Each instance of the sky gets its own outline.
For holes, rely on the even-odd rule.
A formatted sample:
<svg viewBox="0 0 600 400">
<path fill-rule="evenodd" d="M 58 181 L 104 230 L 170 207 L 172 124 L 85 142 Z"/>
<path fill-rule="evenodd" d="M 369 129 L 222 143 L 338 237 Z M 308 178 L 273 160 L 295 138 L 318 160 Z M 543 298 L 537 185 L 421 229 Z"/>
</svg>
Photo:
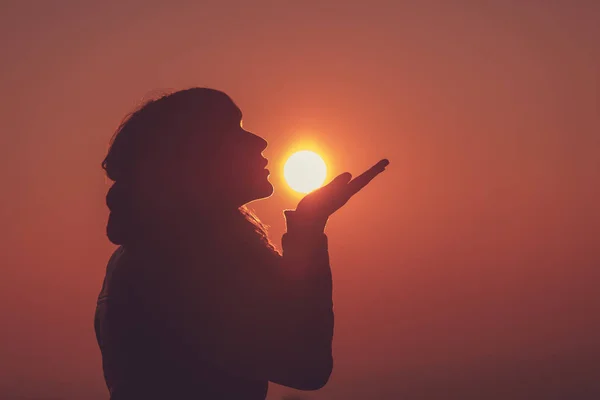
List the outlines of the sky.
<svg viewBox="0 0 600 400">
<path fill-rule="evenodd" d="M 202 85 L 226 91 L 244 112 L 244 127 L 266 138 L 275 193 L 270 199 L 250 204 L 270 227 L 270 235 L 277 245 L 284 230 L 282 209 L 293 208 L 299 199 L 282 183 L 282 165 L 289 150 L 308 142 L 320 149 L 332 176 L 345 171 L 357 174 L 384 157 L 392 162 L 386 171 L 331 218 L 327 228 L 334 281 L 335 314 L 334 371 L 328 385 L 306 399 L 547 399 L 600 398 L 600 199 L 600 3 L 592 1 L 321 1 L 26 1 L 4 0 L 0 5 L 0 144 L 1 160 L 0 249 L 3 259 L 0 286 L 0 399 L 107 399 L 93 327 L 93 312 L 108 258 L 114 248 L 104 235 L 107 212 L 103 199 L 110 184 L 99 167 L 118 122 L 143 101 L 166 91 Z M 272 385 L 269 400 L 294 391 Z"/>
</svg>

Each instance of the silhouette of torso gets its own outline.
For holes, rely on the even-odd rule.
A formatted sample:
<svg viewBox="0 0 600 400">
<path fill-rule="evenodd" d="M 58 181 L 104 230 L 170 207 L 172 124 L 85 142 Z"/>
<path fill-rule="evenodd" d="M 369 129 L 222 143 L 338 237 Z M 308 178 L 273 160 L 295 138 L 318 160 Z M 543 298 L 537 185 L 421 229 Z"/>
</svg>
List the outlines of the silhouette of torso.
<svg viewBox="0 0 600 400">
<path fill-rule="evenodd" d="M 289 378 L 284 375 L 282 383 L 299 381 L 297 388 L 315 388 L 305 373 L 293 371 L 315 371 L 327 377 L 330 366 L 333 319 L 331 296 L 331 278 L 325 241 L 306 245 L 306 241 L 289 239 L 287 246 L 295 254 L 309 252 L 309 257 L 287 257 L 285 240 L 283 258 L 275 253 L 259 256 L 243 249 L 231 249 L 231 256 L 215 258 L 208 255 L 215 250 L 208 244 L 201 249 L 195 249 L 193 258 L 188 252 L 164 252 L 151 250 L 147 247 L 119 247 L 109 261 L 103 287 L 98 299 L 95 321 L 97 339 L 102 352 L 105 378 L 113 400 L 150 399 L 265 399 L 270 377 L 252 374 L 258 362 L 280 359 L 281 371 L 290 370 Z M 236 360 L 236 368 L 228 368 L 229 360 Z M 278 274 L 282 271 L 287 271 L 283 281 Z"/>
</svg>

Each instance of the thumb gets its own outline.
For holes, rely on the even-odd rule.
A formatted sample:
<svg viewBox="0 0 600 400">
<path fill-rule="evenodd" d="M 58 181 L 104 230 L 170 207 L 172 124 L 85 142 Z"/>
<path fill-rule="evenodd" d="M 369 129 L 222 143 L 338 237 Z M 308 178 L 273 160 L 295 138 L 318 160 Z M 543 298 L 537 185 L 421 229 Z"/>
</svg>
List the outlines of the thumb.
<svg viewBox="0 0 600 400">
<path fill-rule="evenodd" d="M 346 185 L 351 181 L 352 177 L 352 175 L 348 172 L 344 172 L 333 179 L 330 183 L 326 185 L 327 188 L 332 187 L 330 188 L 335 188 L 342 187 Z"/>
</svg>

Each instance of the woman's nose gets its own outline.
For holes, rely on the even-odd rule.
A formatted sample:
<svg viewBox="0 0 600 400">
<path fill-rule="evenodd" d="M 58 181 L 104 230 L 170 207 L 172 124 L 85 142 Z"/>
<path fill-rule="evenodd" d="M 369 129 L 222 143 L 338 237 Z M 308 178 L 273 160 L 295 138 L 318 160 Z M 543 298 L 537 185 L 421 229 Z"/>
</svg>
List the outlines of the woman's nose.
<svg viewBox="0 0 600 400">
<path fill-rule="evenodd" d="M 257 135 L 251 133 L 251 134 L 256 145 L 260 150 L 260 152 L 264 151 L 267 147 L 268 146 L 268 142 L 263 138 Z"/>
</svg>

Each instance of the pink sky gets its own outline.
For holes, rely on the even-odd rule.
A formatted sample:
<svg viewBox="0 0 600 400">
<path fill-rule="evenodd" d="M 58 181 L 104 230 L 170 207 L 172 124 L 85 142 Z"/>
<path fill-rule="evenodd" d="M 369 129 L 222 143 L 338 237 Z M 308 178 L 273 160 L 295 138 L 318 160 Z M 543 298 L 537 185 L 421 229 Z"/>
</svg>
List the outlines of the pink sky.
<svg viewBox="0 0 600 400">
<path fill-rule="evenodd" d="M 0 237 L 4 260 L 0 288 L 0 399 L 107 399 L 93 328 L 93 308 L 112 246 L 103 234 L 107 215 L 103 197 L 109 185 L 99 168 L 111 135 L 124 115 L 158 90 L 199 85 L 221 89 L 230 94 L 244 112 L 244 126 L 270 141 L 266 154 L 275 166 L 296 140 L 318 140 L 333 172 L 358 173 L 385 156 L 393 162 L 387 171 L 332 218 L 328 227 L 335 292 L 336 327 L 334 343 L 335 369 L 328 387 L 307 397 L 313 399 L 467 398 L 474 392 L 489 400 L 504 389 L 507 398 L 518 398 L 515 391 L 528 388 L 534 399 L 549 393 L 600 392 L 600 296 L 596 287 L 600 277 L 600 50 L 600 6 L 594 1 L 419 1 L 269 2 L 253 1 L 160 2 L 4 1 L 0 11 L 0 132 L 3 232 Z M 281 211 L 297 201 L 280 181 L 281 170 L 271 172 L 277 194 L 252 206 L 271 228 L 272 239 L 278 243 L 284 226 Z M 276 387 L 270 400 L 286 392 Z"/>
</svg>

